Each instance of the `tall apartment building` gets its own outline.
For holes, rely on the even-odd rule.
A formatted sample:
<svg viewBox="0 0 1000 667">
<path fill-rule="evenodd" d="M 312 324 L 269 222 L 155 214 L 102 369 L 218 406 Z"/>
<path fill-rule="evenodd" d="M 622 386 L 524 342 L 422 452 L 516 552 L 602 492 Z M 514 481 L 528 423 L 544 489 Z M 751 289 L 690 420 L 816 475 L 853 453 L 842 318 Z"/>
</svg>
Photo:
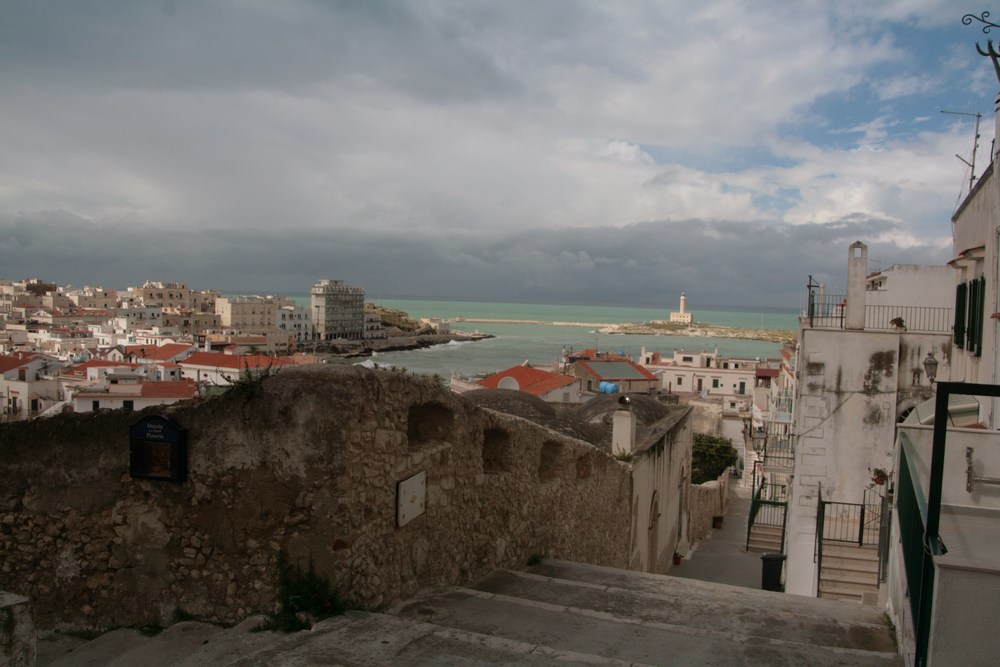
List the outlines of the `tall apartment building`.
<svg viewBox="0 0 1000 667">
<path fill-rule="evenodd" d="M 316 340 L 333 340 L 338 338 L 359 339 L 364 338 L 365 328 L 364 305 L 364 292 L 362 288 L 349 285 L 340 280 L 323 279 L 311 288 L 311 302 L 315 335 Z"/>
<path fill-rule="evenodd" d="M 264 296 L 236 296 L 234 297 L 220 297 L 215 300 L 215 312 L 220 316 L 222 328 L 236 330 L 246 333 L 262 333 L 273 332 L 277 327 L 280 308 L 294 306 L 294 301 L 286 297 Z"/>
<path fill-rule="evenodd" d="M 127 290 L 132 296 L 141 299 L 143 303 L 148 304 L 159 305 L 164 308 L 180 310 L 192 310 L 196 312 L 212 312 L 214 302 L 221 294 L 216 290 L 194 290 L 187 287 L 184 283 L 172 282 L 146 281 L 141 288 L 131 287 Z"/>
</svg>

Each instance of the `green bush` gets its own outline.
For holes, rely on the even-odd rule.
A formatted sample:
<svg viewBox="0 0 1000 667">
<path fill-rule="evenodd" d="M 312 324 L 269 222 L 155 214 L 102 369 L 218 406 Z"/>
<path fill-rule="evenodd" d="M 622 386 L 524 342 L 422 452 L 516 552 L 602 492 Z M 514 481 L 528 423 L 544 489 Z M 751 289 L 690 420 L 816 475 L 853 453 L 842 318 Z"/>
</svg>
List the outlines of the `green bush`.
<svg viewBox="0 0 1000 667">
<path fill-rule="evenodd" d="M 730 439 L 706 434 L 695 434 L 692 452 L 692 484 L 699 484 L 717 479 L 724 472 L 738 461 L 738 454 Z"/>
</svg>

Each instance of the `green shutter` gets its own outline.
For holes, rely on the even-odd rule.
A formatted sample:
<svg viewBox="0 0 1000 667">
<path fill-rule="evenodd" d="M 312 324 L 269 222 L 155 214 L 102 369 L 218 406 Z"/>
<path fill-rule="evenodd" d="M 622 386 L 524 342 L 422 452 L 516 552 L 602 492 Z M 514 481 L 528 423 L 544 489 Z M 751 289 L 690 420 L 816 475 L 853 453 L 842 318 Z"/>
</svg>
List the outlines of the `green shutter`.
<svg viewBox="0 0 1000 667">
<path fill-rule="evenodd" d="M 982 355 L 983 344 L 983 331 L 986 317 L 985 310 L 985 277 L 981 276 L 978 280 L 977 295 L 977 318 L 976 341 L 975 353 L 978 358 Z"/>
<path fill-rule="evenodd" d="M 967 283 L 962 282 L 956 286 L 956 292 L 955 313 L 953 339 L 954 345 L 960 349 L 964 348 L 965 340 L 965 331 L 967 295 Z"/>
</svg>

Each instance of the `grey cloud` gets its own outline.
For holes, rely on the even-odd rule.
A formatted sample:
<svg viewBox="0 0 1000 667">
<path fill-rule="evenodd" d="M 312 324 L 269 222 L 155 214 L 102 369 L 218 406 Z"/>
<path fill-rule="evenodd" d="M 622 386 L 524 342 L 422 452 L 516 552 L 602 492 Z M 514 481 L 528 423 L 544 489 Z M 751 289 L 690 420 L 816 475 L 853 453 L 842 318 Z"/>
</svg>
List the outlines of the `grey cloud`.
<svg viewBox="0 0 1000 667">
<path fill-rule="evenodd" d="M 868 219 L 798 226 L 699 221 L 641 223 L 624 227 L 501 233 L 490 239 L 471 234 L 398 237 L 360 230 L 350 235 L 306 229 L 234 232 L 229 230 L 179 231 L 97 225 L 56 213 L 32 219 L 0 221 L 0 262 L 5 278 L 37 277 L 65 283 L 96 283 L 120 288 L 150 279 L 183 281 L 194 287 L 219 289 L 225 292 L 304 292 L 320 277 L 340 278 L 364 287 L 370 296 L 419 296 L 457 299 L 542 302 L 669 303 L 683 290 L 694 304 L 797 308 L 808 275 L 832 287 L 843 285 L 849 244 L 859 239 L 870 243 L 869 257 L 881 267 L 896 263 L 944 263 L 948 258 L 943 250 L 930 247 L 905 248 L 871 241 L 893 227 L 889 221 Z"/>
</svg>

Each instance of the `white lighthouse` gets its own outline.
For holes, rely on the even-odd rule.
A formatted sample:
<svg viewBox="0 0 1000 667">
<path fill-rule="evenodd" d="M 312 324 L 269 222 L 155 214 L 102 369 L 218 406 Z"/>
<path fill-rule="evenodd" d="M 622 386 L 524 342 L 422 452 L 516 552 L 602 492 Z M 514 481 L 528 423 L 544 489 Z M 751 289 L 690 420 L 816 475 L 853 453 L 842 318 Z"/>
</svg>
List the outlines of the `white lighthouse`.
<svg viewBox="0 0 1000 667">
<path fill-rule="evenodd" d="M 686 311 L 686 295 L 682 292 L 679 305 L 679 312 L 677 311 L 671 312 L 670 317 L 670 322 L 675 323 L 690 324 L 692 321 L 692 314 Z"/>
</svg>

